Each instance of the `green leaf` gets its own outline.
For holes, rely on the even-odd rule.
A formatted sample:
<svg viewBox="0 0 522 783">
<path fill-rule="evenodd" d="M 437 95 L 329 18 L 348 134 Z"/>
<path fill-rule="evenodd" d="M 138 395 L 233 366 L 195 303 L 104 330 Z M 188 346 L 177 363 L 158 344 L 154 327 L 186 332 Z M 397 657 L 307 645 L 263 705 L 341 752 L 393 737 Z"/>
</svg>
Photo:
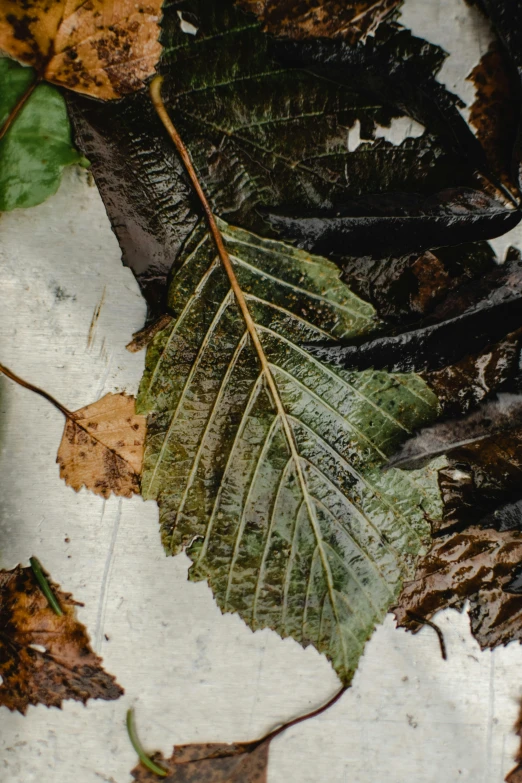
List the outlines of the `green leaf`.
<svg viewBox="0 0 522 783">
<path fill-rule="evenodd" d="M 36 87 L 0 141 L 0 211 L 7 211 L 19 207 L 30 207 L 41 203 L 58 189 L 63 168 L 68 165 L 82 161 L 82 157 L 72 145 L 70 124 L 64 99 L 58 90 L 46 83 Z M 4 57 L 0 62 L 0 129 L 4 126 L 14 108 L 36 78 L 32 70 Z"/>
<path fill-rule="evenodd" d="M 373 372 L 353 373 L 330 369 L 307 354 L 299 344 L 318 340 L 362 336 L 376 327 L 375 311 L 339 281 L 339 272 L 332 263 L 276 241 L 264 239 L 218 221 L 284 407 L 284 416 L 277 414 L 260 363 L 209 234 L 202 225 L 195 229 L 182 253 L 169 290 L 169 307 L 174 320 L 151 343 L 138 399 L 138 410 L 149 415 L 142 485 L 143 497 L 158 500 L 164 547 L 173 555 L 185 547 L 193 561 L 191 580 L 207 579 L 223 612 L 237 612 L 254 629 L 268 627 L 327 654 L 344 683 L 350 682 L 367 639 L 398 595 L 403 578 L 412 578 L 416 557 L 430 538 L 428 520 L 441 514 L 435 468 L 408 473 L 381 470 L 381 465 L 408 433 L 437 417 L 438 399 L 418 376 Z M 288 424 L 293 444 L 284 431 Z"/>
</svg>

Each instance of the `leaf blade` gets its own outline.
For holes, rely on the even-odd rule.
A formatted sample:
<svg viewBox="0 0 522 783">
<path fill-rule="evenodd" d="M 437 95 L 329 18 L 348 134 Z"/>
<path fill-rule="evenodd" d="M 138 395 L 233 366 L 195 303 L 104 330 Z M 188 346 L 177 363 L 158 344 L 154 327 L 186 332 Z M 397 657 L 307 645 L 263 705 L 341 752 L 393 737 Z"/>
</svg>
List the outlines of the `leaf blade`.
<svg viewBox="0 0 522 783">
<path fill-rule="evenodd" d="M 393 447 L 420 419 L 430 420 L 436 414 L 436 399 L 418 377 L 395 378 L 384 373 L 336 374 L 298 347 L 303 335 L 320 339 L 324 330 L 346 336 L 374 328 L 374 309 L 354 296 L 339 280 L 334 264 L 271 240 L 265 240 L 218 222 L 240 285 L 246 284 L 245 296 L 281 405 L 277 405 L 258 356 L 208 235 L 200 225 L 187 244 L 169 292 L 173 321 L 151 343 L 138 400 L 138 411 L 150 414 L 142 486 L 144 497 L 159 499 L 164 546 L 173 555 L 185 546 L 193 562 L 191 580 L 208 579 L 222 611 L 237 611 L 253 628 L 268 627 L 327 653 L 344 682 L 350 681 L 365 643 L 397 593 L 403 571 L 408 573 L 429 529 L 421 511 L 408 512 L 408 504 L 438 513 L 434 474 L 383 474 L 378 467 Z"/>
</svg>

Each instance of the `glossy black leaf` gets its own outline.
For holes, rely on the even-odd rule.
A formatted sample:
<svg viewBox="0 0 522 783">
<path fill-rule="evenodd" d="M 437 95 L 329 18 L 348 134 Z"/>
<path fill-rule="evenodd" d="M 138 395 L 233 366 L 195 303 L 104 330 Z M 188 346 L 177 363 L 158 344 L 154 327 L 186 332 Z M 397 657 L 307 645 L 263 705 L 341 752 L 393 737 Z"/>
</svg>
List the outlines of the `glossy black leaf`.
<svg viewBox="0 0 522 783">
<path fill-rule="evenodd" d="M 487 173 L 489 168 L 483 149 L 459 112 L 457 107 L 462 106 L 459 98 L 448 91 L 434 78 L 446 56 L 445 52 L 412 35 L 410 31 L 392 23 L 380 27 L 374 37 L 355 47 L 344 41 L 323 38 L 302 42 L 288 40 L 275 42 L 275 50 L 278 57 L 284 64 L 313 70 L 329 80 L 340 81 L 347 85 L 357 84 L 359 90 L 364 90 L 371 96 L 395 106 L 444 139 L 472 169 Z"/>
<path fill-rule="evenodd" d="M 361 255 L 379 259 L 387 255 L 400 255 L 437 247 L 493 238 L 503 234 L 515 227 L 520 221 L 522 213 L 505 205 L 482 192 L 465 188 L 453 188 L 428 197 L 417 194 L 392 193 L 367 197 L 312 214 L 296 215 L 269 213 L 268 222 L 280 235 L 297 243 L 299 247 L 315 253 L 331 256 Z"/>
<path fill-rule="evenodd" d="M 471 282 L 452 293 L 430 316 L 436 323 L 430 323 L 400 334 L 387 334 L 361 344 L 346 344 L 342 342 L 309 346 L 310 353 L 337 366 L 362 370 L 370 368 L 401 372 L 433 370 L 457 363 L 467 355 L 478 354 L 488 346 L 493 345 L 510 333 L 519 329 L 522 324 L 522 263 L 517 256 L 509 259 L 505 264 L 494 268 L 480 279 Z"/>
<path fill-rule="evenodd" d="M 389 322 L 404 323 L 416 321 L 427 316 L 442 305 L 451 293 L 474 280 L 480 280 L 498 268 L 495 254 L 488 242 L 476 242 L 397 257 L 374 259 L 367 256 L 342 258 L 342 280 L 357 294 L 374 305 L 380 317 Z"/>
<path fill-rule="evenodd" d="M 388 125 L 394 116 L 404 113 L 385 99 L 368 101 L 363 85 L 329 80 L 305 70 L 281 66 L 272 48 L 272 38 L 264 33 L 253 15 L 241 11 L 232 0 L 188 0 L 171 2 L 164 9 L 162 41 L 164 48 L 160 69 L 165 78 L 163 93 L 175 124 L 189 148 L 200 179 L 217 214 L 249 230 L 266 234 L 269 229 L 259 210 L 265 208 L 306 210 L 322 208 L 363 193 L 393 190 L 432 192 L 454 184 L 468 185 L 473 181 L 469 166 L 447 141 L 431 131 L 396 146 L 381 138 L 350 152 L 346 144 L 347 129 L 359 120 L 363 137 L 372 140 L 379 125 Z M 67 96 L 79 146 L 92 163 L 93 173 L 123 251 L 124 262 L 132 268 L 149 303 L 151 318 L 164 310 L 166 278 L 184 242 L 198 220 L 199 208 L 195 205 L 174 148 L 154 114 L 146 90 L 110 106 L 74 95 Z M 439 48 L 403 32 L 395 48 L 396 56 L 428 74 L 437 70 L 445 57 Z M 195 37 L 182 32 L 178 10 L 199 29 Z M 387 34 L 395 38 L 397 31 L 393 25 Z"/>
</svg>

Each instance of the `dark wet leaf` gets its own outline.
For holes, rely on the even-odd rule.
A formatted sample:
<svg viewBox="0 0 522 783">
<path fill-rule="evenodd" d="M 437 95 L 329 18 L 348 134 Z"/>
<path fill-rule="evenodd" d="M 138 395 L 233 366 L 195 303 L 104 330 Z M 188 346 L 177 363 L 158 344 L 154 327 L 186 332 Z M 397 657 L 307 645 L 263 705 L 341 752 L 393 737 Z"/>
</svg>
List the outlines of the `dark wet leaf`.
<svg viewBox="0 0 522 783">
<path fill-rule="evenodd" d="M 140 783 L 157 783 L 158 779 L 168 783 L 266 783 L 269 748 L 269 742 L 260 743 L 210 744 L 193 744 L 181 746 L 175 746 L 171 757 L 166 759 L 160 754 L 153 754 L 152 760 L 168 771 L 168 776 L 160 778 L 140 763 L 131 773 L 134 780 Z"/>
<path fill-rule="evenodd" d="M 476 128 L 477 135 L 484 149 L 491 170 L 500 181 L 516 195 L 516 187 L 513 182 L 512 167 L 512 153 L 515 146 L 520 109 L 520 87 L 516 73 L 513 69 L 503 48 L 495 40 L 468 77 L 474 84 L 476 91 L 475 101 L 470 108 L 469 122 Z"/>
<path fill-rule="evenodd" d="M 522 561 L 522 533 L 515 531 L 502 533 L 492 528 L 471 527 L 466 530 L 434 539 L 430 552 L 420 560 L 415 579 L 405 585 L 394 612 L 399 625 L 415 632 L 423 626 L 412 618 L 411 613 L 429 619 L 439 610 L 447 608 L 462 610 L 466 601 L 470 602 L 469 611 L 471 630 L 482 649 L 491 648 L 517 640 L 522 642 L 522 596 L 506 592 L 506 588 L 513 579 L 513 571 Z"/>
<path fill-rule="evenodd" d="M 394 23 L 381 25 L 375 35 L 362 44 L 351 46 L 348 42 L 323 38 L 303 41 L 281 40 L 273 45 L 282 64 L 313 71 L 329 81 L 340 82 L 350 89 L 354 84 L 370 97 L 396 107 L 403 113 L 412 117 L 444 140 L 471 169 L 488 174 L 489 166 L 482 147 L 459 112 L 458 107 L 463 105 L 457 97 L 448 91 L 437 81 L 436 76 L 446 56 L 443 50 L 415 37 L 409 32 Z M 456 177 L 451 184 L 457 184 Z"/>
<path fill-rule="evenodd" d="M 199 226 L 185 248 L 169 290 L 169 307 L 174 320 L 150 342 L 137 410 L 149 414 L 142 486 L 143 497 L 158 500 L 164 547 L 174 555 L 185 546 L 192 561 L 191 580 L 208 580 L 222 611 L 237 612 L 253 629 L 268 627 L 327 654 L 344 683 L 349 683 L 367 639 L 400 588 L 402 578 L 413 571 L 415 559 L 429 526 L 424 515 L 439 517 L 436 469 L 431 467 L 413 475 L 398 471 L 381 471 L 383 460 L 410 431 L 437 416 L 437 400 L 417 376 L 335 372 L 320 364 L 299 347 L 300 341 L 363 333 L 374 328 L 374 309 L 349 291 L 334 264 L 289 246 L 219 223 L 276 386 L 284 413 L 277 411 L 226 276 L 207 232 Z"/>
<path fill-rule="evenodd" d="M 485 527 L 493 527 L 501 532 L 516 530 L 522 531 L 522 498 L 509 503 L 503 504 L 487 515 L 480 520 L 480 524 Z"/>
<path fill-rule="evenodd" d="M 379 25 L 398 9 L 404 0 L 357 0 L 351 3 L 343 0 L 292 0 L 235 0 L 244 10 L 254 12 L 263 24 L 263 29 L 271 34 L 298 39 L 313 37 L 340 37 L 353 44 L 359 41 L 364 41 L 370 35 L 374 34 Z"/>
<path fill-rule="evenodd" d="M 430 317 L 430 321 L 439 321 L 398 334 L 385 334 L 369 342 L 358 344 L 338 342 L 331 345 L 310 346 L 311 353 L 321 359 L 337 366 L 362 370 L 372 368 L 400 372 L 435 370 L 458 363 L 468 355 L 472 356 L 482 353 L 486 348 L 491 347 L 519 328 L 522 321 L 522 263 L 517 254 L 478 279 L 467 283 L 449 294 L 442 303 L 435 308 Z"/>
<path fill-rule="evenodd" d="M 522 320 L 522 297 L 514 297 L 503 301 L 487 303 L 464 314 L 443 322 L 412 330 L 403 334 L 378 337 L 371 341 L 360 345 L 333 344 L 320 346 L 307 346 L 314 356 L 334 366 L 361 370 L 372 369 L 385 369 L 392 372 L 418 372 L 430 369 L 435 370 L 458 362 L 467 354 L 480 352 L 487 346 L 496 343 L 506 334 L 518 328 Z"/>
<path fill-rule="evenodd" d="M 264 233 L 269 229 L 259 210 L 263 208 L 307 210 L 321 208 L 363 193 L 396 190 L 429 192 L 455 184 L 470 184 L 470 169 L 430 132 L 396 146 L 382 139 L 371 141 L 378 125 L 387 125 L 398 112 L 385 99 L 369 101 L 356 80 L 347 85 L 342 80 L 328 81 L 307 71 L 282 67 L 271 50 L 271 41 L 254 18 L 226 0 L 219 3 L 190 1 L 182 3 L 174 2 L 165 9 L 161 72 L 165 74 L 164 92 L 170 113 L 190 150 L 201 181 L 217 214 L 249 230 Z M 193 229 L 199 214 L 188 189 L 174 149 L 153 113 L 147 93 L 140 93 L 114 105 L 100 105 L 71 94 L 68 98 L 80 147 L 92 162 L 93 173 L 122 248 L 125 262 L 132 268 L 155 315 L 163 313 L 166 277 L 184 241 Z M 439 49 L 424 42 L 413 43 L 408 33 L 403 41 L 404 57 L 423 64 L 425 73 L 440 66 L 443 57 Z M 198 36 L 183 34 L 177 12 L 180 8 L 197 16 Z M 347 147 L 347 131 L 359 119 L 362 136 L 369 141 L 350 153 Z"/>
<path fill-rule="evenodd" d="M 167 276 L 186 238 L 199 219 L 199 208 L 195 204 L 180 161 L 172 144 L 165 134 L 147 94 L 139 93 L 114 104 L 103 105 L 68 95 L 67 100 L 78 146 L 89 156 L 91 168 L 122 251 L 123 263 L 132 269 L 149 307 L 149 320 L 165 313 L 167 294 Z"/>
<path fill-rule="evenodd" d="M 451 248 L 447 247 L 406 256 L 375 259 L 367 257 L 344 257 L 341 263 L 343 281 L 357 294 L 374 305 L 380 317 L 389 322 L 405 323 L 418 320 L 429 314 L 451 291 L 474 279 L 482 277 L 496 267 L 494 252 L 487 242 L 478 242 Z"/>
<path fill-rule="evenodd" d="M 398 467 L 404 470 L 416 470 L 429 462 L 433 458 L 459 450 L 461 454 L 464 448 L 469 449 L 479 446 L 483 449 L 485 444 L 488 449 L 501 444 L 506 434 L 522 429 L 522 395 L 500 393 L 497 399 L 486 402 L 477 409 L 460 419 L 438 422 L 422 430 L 403 444 L 398 452 L 388 462 L 388 467 Z"/>
<path fill-rule="evenodd" d="M 444 416 L 454 417 L 466 413 L 499 389 L 514 390 L 513 385 L 520 373 L 520 357 L 522 330 L 519 329 L 478 354 L 466 356 L 454 365 L 449 365 L 437 370 L 422 373 L 422 376 L 437 395 Z"/>
<path fill-rule="evenodd" d="M 517 74 L 519 82 L 519 100 L 522 87 L 522 4 L 517 0 L 476 0 L 476 4 L 485 12 L 493 24 L 510 58 L 513 68 Z M 520 103 L 519 105 L 519 122 L 517 136 L 513 150 L 511 170 L 513 178 L 520 192 L 522 188 L 522 123 L 520 119 Z"/>
<path fill-rule="evenodd" d="M 70 594 L 62 592 L 57 585 L 51 583 L 51 588 L 63 613 L 62 617 L 55 614 L 37 583 L 32 569 L 18 566 L 11 571 L 0 571 L 0 673 L 2 680 L 0 687 L 0 705 L 25 714 L 30 704 L 60 707 L 63 700 L 71 699 L 85 703 L 90 698 L 113 700 L 121 696 L 123 691 L 114 678 L 103 670 L 101 659 L 92 651 L 85 628 L 74 618 L 74 602 Z"/>
<path fill-rule="evenodd" d="M 37 85 L 34 90 L 0 141 L 0 211 L 8 211 L 16 208 L 36 206 L 58 190 L 64 167 L 81 161 L 81 156 L 73 146 L 65 102 L 59 91 L 49 85 Z M 34 83 L 35 75 L 32 69 L 24 68 L 14 61 L 0 57 L 0 131 L 21 98 Z"/>
<path fill-rule="evenodd" d="M 385 195 L 369 196 L 308 215 L 286 215 L 271 213 L 267 216 L 269 223 L 283 238 L 292 240 L 301 248 L 324 255 L 342 257 L 348 254 L 381 258 L 387 255 L 401 255 L 437 247 L 493 238 L 509 231 L 521 221 L 522 213 L 499 202 L 482 192 L 463 188 L 449 189 L 429 197 L 417 194 L 391 193 Z"/>
</svg>

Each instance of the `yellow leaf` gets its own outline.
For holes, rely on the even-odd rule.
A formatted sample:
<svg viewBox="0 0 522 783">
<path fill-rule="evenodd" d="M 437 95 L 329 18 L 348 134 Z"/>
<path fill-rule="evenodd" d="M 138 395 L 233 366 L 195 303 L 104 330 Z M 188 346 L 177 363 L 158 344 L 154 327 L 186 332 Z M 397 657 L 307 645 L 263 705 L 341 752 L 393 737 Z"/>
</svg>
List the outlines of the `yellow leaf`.
<svg viewBox="0 0 522 783">
<path fill-rule="evenodd" d="M 162 0 L 24 0 L 0 0 L 0 49 L 20 62 L 34 67 L 41 78 L 72 90 L 106 100 L 119 98 L 142 87 L 145 79 L 153 73 L 161 52 L 161 46 L 158 40 Z"/>
<path fill-rule="evenodd" d="M 93 492 L 106 498 L 112 493 L 119 496 L 129 497 L 140 492 L 140 481 L 146 426 L 146 417 L 135 414 L 135 401 L 133 397 L 122 394 L 107 394 L 100 400 L 77 411 L 67 420 L 57 457 L 60 468 L 60 476 L 77 492 L 84 486 Z"/>
</svg>

